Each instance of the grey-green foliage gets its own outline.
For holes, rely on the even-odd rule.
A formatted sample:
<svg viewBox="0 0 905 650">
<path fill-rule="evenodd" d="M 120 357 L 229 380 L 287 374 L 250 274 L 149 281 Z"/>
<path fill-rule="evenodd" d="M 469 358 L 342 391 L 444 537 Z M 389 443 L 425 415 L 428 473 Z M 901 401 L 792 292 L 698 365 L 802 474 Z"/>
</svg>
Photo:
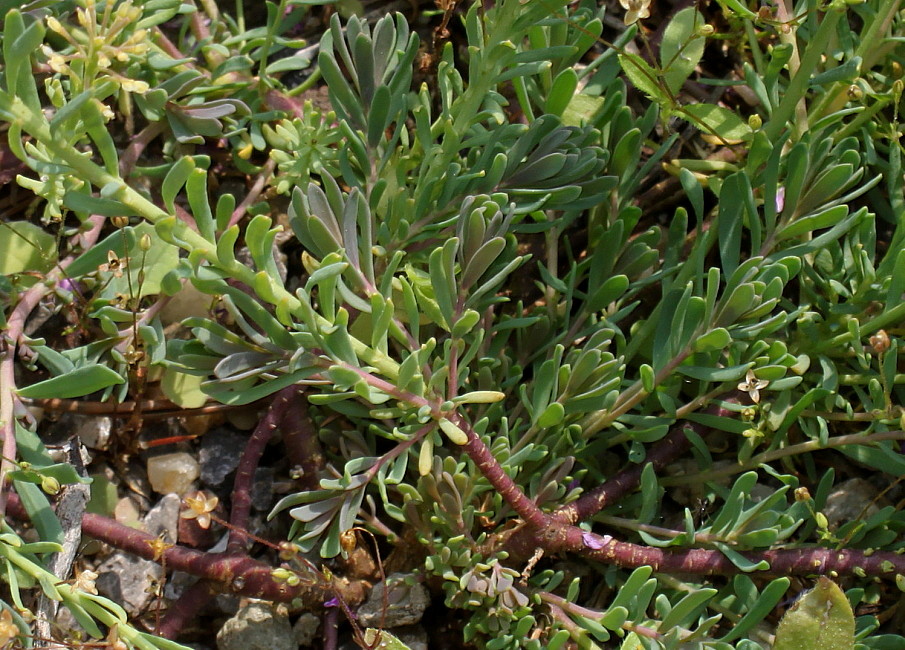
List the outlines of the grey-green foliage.
<svg viewBox="0 0 905 650">
<path fill-rule="evenodd" d="M 115 74 L 65 75 L 46 86 L 57 113 L 46 116 L 29 65 L 44 37 L 43 23 L 15 10 L 6 14 L 0 115 L 10 124 L 10 147 L 38 176 L 19 181 L 45 200 L 47 218 L 138 215 L 155 225 L 128 226 L 79 255 L 68 271 L 91 292 L 91 314 L 107 337 L 61 353 L 36 340 L 30 348 L 53 377 L 19 391 L 22 397 L 59 397 L 60 384 L 127 396 L 135 364 L 120 343 L 131 336 L 150 364 L 202 378 L 206 394 L 224 403 L 250 403 L 292 384 L 305 383 L 335 472 L 314 490 L 286 496 L 273 514 L 289 509 L 295 541 L 330 558 L 341 552 L 340 535 L 367 516 L 413 533 L 426 548 L 425 572 L 442 580 L 448 605 L 473 610 L 465 634 L 490 648 L 635 647 L 757 648 L 767 644 L 762 622 L 786 595 L 788 578 L 756 579 L 747 574 L 767 567 L 740 552 L 815 543 L 899 550 L 902 516 L 890 508 L 831 532 L 819 516 L 835 477 L 818 481 L 813 463 L 769 466 L 789 446 L 810 441 L 829 447 L 839 417 L 872 414 L 859 433 L 887 432 L 898 425 L 901 397 L 896 332 L 885 349 L 865 345 L 868 337 L 901 321 L 904 280 L 898 147 L 892 141 L 868 148 L 872 133 L 845 110 L 815 114 L 811 129 L 786 128 L 784 92 L 806 93 L 809 86 L 784 78 L 785 44 L 758 58 L 747 81 L 762 102 L 776 136 L 753 129 L 725 107 L 681 108 L 677 96 L 703 54 L 698 12 L 686 8 L 668 27 L 658 68 L 610 48 L 584 70 L 577 66 L 602 28 L 602 13 L 586 1 L 564 20 L 565 2 L 505 0 L 484 12 L 476 2 L 463 17 L 469 48 L 461 62 L 449 44 L 439 53 L 434 87 L 411 88 L 419 41 L 402 16 L 331 22 L 317 57 L 335 113 L 288 119 L 264 109 L 259 90 L 248 78 L 221 89 L 209 79 L 262 67 L 274 74 L 301 63 L 268 62 L 270 44 L 293 45 L 269 27 L 243 33 L 229 20 L 213 28 L 237 57 L 219 59 L 197 42 L 190 53 L 210 57 L 210 78 L 156 51 L 126 62 L 149 90 L 133 97 L 142 116 L 169 129 L 165 164 L 138 172 L 158 180 L 162 208 L 118 177 L 119 158 L 97 103 L 126 93 Z M 726 554 L 741 572 L 730 579 L 688 579 L 595 565 L 590 581 L 567 563 L 546 562 L 522 577 L 495 535 L 517 521 L 508 503 L 460 448 L 465 421 L 525 494 L 546 510 L 566 505 L 628 463 L 643 463 L 647 449 L 682 419 L 707 426 L 713 439 L 690 433 L 695 463 L 683 476 L 659 476 L 647 465 L 638 490 L 584 525 L 619 527 L 630 541 L 677 550 L 703 545 Z M 285 279 L 273 254 L 282 227 L 264 213 L 233 225 L 234 197 L 209 198 L 211 159 L 190 147 L 223 136 L 236 151 L 271 148 L 275 192 L 291 194 L 287 222 L 302 249 L 302 278 Z M 657 118 L 682 114 L 707 132 L 743 139 L 747 156 L 706 176 L 677 164 L 687 204 L 659 223 L 636 206 L 639 187 L 677 142 Z M 143 295 L 175 295 L 189 282 L 220 310 L 183 321 L 187 337 L 166 341 L 158 318 L 129 330 L 133 310 L 115 301 L 113 269 L 97 270 L 112 254 L 124 259 L 155 253 Z M 905 470 L 899 449 L 887 442 L 841 447 L 842 453 L 878 471 Z M 628 104 L 620 63 L 631 82 L 656 101 L 639 114 Z M 706 402 L 739 389 L 752 405 L 721 403 L 733 415 L 703 413 Z M 800 44 L 813 53 L 823 38 L 814 10 L 806 18 Z M 879 249 L 874 212 L 885 215 L 894 230 L 888 250 Z M 856 628 L 864 645 L 876 644 L 874 618 L 863 617 Z M 828 96 L 852 66 L 811 84 Z M 691 513 L 695 497 L 716 504 L 703 522 Z M 666 493 L 677 501 L 680 518 L 664 525 Z M 853 603 L 877 598 L 869 585 L 848 590 Z M 523 124 L 500 91 L 511 82 Z M 864 48 L 846 43 L 844 57 L 853 62 Z M 805 482 L 818 485 L 812 498 L 794 491 Z M 162 2 L 171 18 L 185 7 Z M 192 228 L 174 215 L 186 206 Z M 257 172 L 237 154 L 237 169 Z"/>
</svg>

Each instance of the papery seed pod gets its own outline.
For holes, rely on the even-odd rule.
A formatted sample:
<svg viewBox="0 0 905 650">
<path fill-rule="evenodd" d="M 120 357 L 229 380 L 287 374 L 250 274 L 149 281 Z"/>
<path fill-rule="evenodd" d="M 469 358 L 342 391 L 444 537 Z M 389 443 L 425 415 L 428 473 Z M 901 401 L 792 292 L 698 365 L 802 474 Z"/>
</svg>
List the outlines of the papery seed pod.
<svg viewBox="0 0 905 650">
<path fill-rule="evenodd" d="M 807 487 L 800 487 L 795 489 L 794 494 L 795 502 L 810 501 L 812 498 L 809 491 Z"/>
<path fill-rule="evenodd" d="M 356 549 L 357 543 L 357 537 L 356 533 L 353 529 L 349 529 L 340 533 L 340 545 L 344 553 L 349 553 Z"/>
<path fill-rule="evenodd" d="M 889 336 L 885 330 L 880 329 L 868 339 L 869 340 L 871 347 L 876 354 L 880 354 L 886 352 L 889 348 L 891 344 Z"/>
</svg>

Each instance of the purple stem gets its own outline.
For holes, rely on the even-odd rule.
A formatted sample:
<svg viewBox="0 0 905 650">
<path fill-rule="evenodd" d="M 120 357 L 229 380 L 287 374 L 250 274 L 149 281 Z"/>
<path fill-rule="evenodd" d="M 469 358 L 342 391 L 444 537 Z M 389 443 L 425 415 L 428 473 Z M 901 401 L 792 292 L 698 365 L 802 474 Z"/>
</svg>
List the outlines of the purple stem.
<svg viewBox="0 0 905 650">
<path fill-rule="evenodd" d="M 593 560 L 626 568 L 650 566 L 657 572 L 700 574 L 734 574 L 741 571 L 718 549 L 688 549 L 672 551 L 617 541 L 610 535 L 601 536 L 570 525 L 558 517 L 545 514 L 510 478 L 467 422 L 456 413 L 449 417 L 467 434 L 469 440 L 462 447 L 485 477 L 523 521 L 530 534 L 519 539 L 520 545 L 514 548 L 512 542 L 519 538 L 518 530 L 505 545 L 515 556 L 526 550 L 529 556 L 535 548 L 542 548 L 548 553 L 570 552 Z M 905 573 L 905 556 L 893 552 L 877 551 L 869 554 L 859 550 L 835 550 L 814 547 L 797 549 L 785 549 L 740 553 L 748 560 L 755 563 L 766 560 L 769 565 L 761 574 L 780 575 L 851 574 L 865 572 L 869 575 L 889 578 Z"/>
<path fill-rule="evenodd" d="M 231 499 L 230 529 L 227 550 L 228 554 L 244 553 L 250 538 L 247 532 L 251 505 L 251 491 L 253 486 L 255 472 L 268 442 L 296 395 L 297 389 L 294 385 L 278 391 L 266 415 L 253 432 L 245 447 L 237 469 Z"/>
<path fill-rule="evenodd" d="M 271 566 L 244 555 L 212 554 L 176 545 L 161 550 L 158 537 L 121 524 L 110 518 L 86 512 L 82 518 L 83 533 L 111 545 L 120 550 L 157 562 L 164 560 L 166 567 L 210 580 L 234 594 L 279 602 L 288 602 L 296 598 L 312 603 L 321 602 L 338 594 L 346 603 L 355 604 L 362 602 L 370 584 L 363 581 L 337 578 L 330 583 L 302 584 L 294 587 L 273 579 Z M 15 517 L 23 520 L 29 517 L 15 492 L 9 492 L 8 497 L 8 511 Z"/>
<path fill-rule="evenodd" d="M 323 650 L 337 650 L 338 646 L 338 619 L 339 609 L 336 607 L 330 607 L 325 609 L 323 623 L 324 627 L 323 646 Z"/>
<path fill-rule="evenodd" d="M 188 623 L 195 619 L 214 595 L 213 584 L 209 580 L 201 579 L 187 588 L 167 611 L 157 631 L 158 635 L 168 639 L 175 640 Z"/>
<path fill-rule="evenodd" d="M 301 474 L 299 478 L 301 486 L 305 489 L 312 490 L 317 488 L 319 483 L 319 475 L 325 464 L 325 458 L 314 426 L 308 415 L 308 407 L 307 400 L 303 397 L 304 387 L 296 386 L 293 397 L 294 408 L 287 408 L 281 421 L 281 432 L 284 446 L 292 468 L 300 470 Z"/>
</svg>

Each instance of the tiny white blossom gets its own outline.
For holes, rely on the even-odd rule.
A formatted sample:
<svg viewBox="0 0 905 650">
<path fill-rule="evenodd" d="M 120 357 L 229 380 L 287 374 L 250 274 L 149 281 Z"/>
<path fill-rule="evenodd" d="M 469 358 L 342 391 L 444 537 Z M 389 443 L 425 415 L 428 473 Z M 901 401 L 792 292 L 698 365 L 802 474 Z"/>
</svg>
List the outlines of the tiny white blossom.
<svg viewBox="0 0 905 650">
<path fill-rule="evenodd" d="M 627 11 L 623 22 L 627 25 L 633 24 L 639 20 L 650 17 L 650 4 L 651 0 L 619 0 L 622 7 Z"/>
<path fill-rule="evenodd" d="M 758 404 L 760 400 L 760 391 L 768 386 L 770 382 L 766 380 L 757 379 L 753 370 L 749 369 L 746 374 L 745 381 L 738 384 L 737 388 L 741 391 L 747 392 L 754 403 Z"/>
</svg>

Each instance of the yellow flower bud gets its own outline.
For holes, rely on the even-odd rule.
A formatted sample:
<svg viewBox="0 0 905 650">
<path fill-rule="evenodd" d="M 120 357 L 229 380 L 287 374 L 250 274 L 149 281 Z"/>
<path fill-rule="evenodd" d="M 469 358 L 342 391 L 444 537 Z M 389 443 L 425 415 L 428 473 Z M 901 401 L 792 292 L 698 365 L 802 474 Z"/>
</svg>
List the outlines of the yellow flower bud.
<svg viewBox="0 0 905 650">
<path fill-rule="evenodd" d="M 41 487 L 44 492 L 51 495 L 55 495 L 59 493 L 61 489 L 61 484 L 56 478 L 49 476 L 43 476 L 41 482 Z"/>
</svg>

